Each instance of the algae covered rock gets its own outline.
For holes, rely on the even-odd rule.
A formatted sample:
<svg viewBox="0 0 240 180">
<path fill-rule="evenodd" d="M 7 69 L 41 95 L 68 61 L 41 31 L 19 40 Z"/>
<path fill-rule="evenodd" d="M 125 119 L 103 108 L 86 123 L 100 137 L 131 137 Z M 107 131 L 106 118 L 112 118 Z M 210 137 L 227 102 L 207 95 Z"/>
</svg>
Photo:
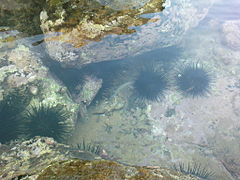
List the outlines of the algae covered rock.
<svg viewBox="0 0 240 180">
<path fill-rule="evenodd" d="M 98 0 L 96 1 L 102 4 L 102 5 L 106 5 L 112 8 L 117 10 L 124 9 L 133 9 L 138 8 L 142 6 L 149 1 L 147 0 L 137 0 L 139 1 L 131 0 L 126 1 L 116 0 Z"/>
<path fill-rule="evenodd" d="M 0 54 L 0 64 L 2 64 L 2 66 L 0 66 L 0 84 L 4 84 L 6 85 L 1 87 L 16 88 L 29 84 L 44 76 L 46 76 L 47 71 L 46 68 L 42 67 L 42 64 L 40 58 L 33 52 L 27 47 L 23 45 L 17 45 L 16 48 L 10 49 L 1 53 Z"/>
<path fill-rule="evenodd" d="M 85 0 L 83 1 L 68 1 L 65 3 L 53 3 L 55 2 L 50 0 L 48 4 L 51 10 L 55 8 L 55 12 L 51 14 L 46 10 L 42 11 L 40 16 L 41 22 L 41 28 L 46 36 L 45 39 L 49 54 L 57 60 L 61 62 L 75 61 L 79 61 L 80 47 L 84 46 L 94 41 L 99 41 L 107 35 L 112 34 L 116 34 L 120 35 L 125 34 L 131 34 L 137 31 L 132 28 L 128 28 L 142 25 L 148 22 L 156 21 L 156 19 L 147 18 L 139 16 L 148 13 L 155 13 L 163 10 L 163 0 L 153 0 L 149 1 L 142 6 L 136 9 L 131 9 L 115 10 L 108 6 L 103 5 L 96 1 L 91 1 Z M 86 64 L 90 61 L 86 62 L 81 64 Z M 85 62 L 87 60 L 81 59 Z"/>
<path fill-rule="evenodd" d="M 49 41 L 55 40 L 70 43 L 74 45 L 74 47 L 80 47 L 89 43 L 89 41 L 96 41 L 100 40 L 105 36 L 109 34 L 127 34 L 135 32 L 135 30 L 128 28 L 131 26 L 138 26 L 147 23 L 151 18 L 143 18 L 138 16 L 147 13 L 152 13 L 160 11 L 163 9 L 162 0 L 151 0 L 150 3 L 146 3 L 142 8 L 135 9 L 119 10 L 115 10 L 107 6 L 102 5 L 95 1 L 84 0 L 79 2 L 77 1 L 70 1 L 63 3 L 54 4 L 53 1 L 49 1 L 48 6 L 55 8 L 55 13 L 51 14 L 46 10 L 41 12 L 41 27 L 44 33 L 48 33 L 61 32 L 56 36 L 47 38 L 46 40 Z"/>
<path fill-rule="evenodd" d="M 138 179 L 147 180 L 165 180 L 163 179 L 172 180 L 192 180 L 197 179 L 189 176 L 187 176 L 182 174 L 171 170 L 158 167 L 144 167 L 128 166 L 120 164 L 116 162 L 104 160 L 87 161 L 85 160 L 71 160 L 67 161 L 62 161 L 54 163 L 50 166 L 41 172 L 37 178 L 37 180 L 42 180 L 49 179 L 49 180 L 56 179 L 78 179 L 76 180 L 89 179 L 110 180 L 114 179 L 123 180 L 140 180 Z"/>
<path fill-rule="evenodd" d="M 75 149 L 67 145 L 61 144 L 58 143 L 51 138 L 37 137 L 26 141 L 16 141 L 6 145 L 0 144 L 0 179 L 4 180 L 13 179 L 28 179 L 43 180 L 62 179 L 66 180 L 71 179 L 89 179 L 110 180 L 114 179 L 125 180 L 127 179 L 132 180 L 140 180 L 138 179 L 147 180 L 155 179 L 180 180 L 193 180 L 197 178 L 182 174 L 173 170 L 157 167 L 148 166 L 146 167 L 124 165 L 113 161 L 101 159 L 102 158 L 93 155 L 93 153 L 89 159 L 89 152 Z"/>
<path fill-rule="evenodd" d="M 0 144 L 0 179 L 8 179 L 33 175 L 41 171 L 43 167 L 45 167 L 55 160 L 59 160 L 68 159 L 66 155 L 69 152 L 65 151 L 63 154 L 64 145 L 57 144 L 52 138 L 41 138 L 39 137 L 25 141 L 16 141 L 6 145 Z"/>
<path fill-rule="evenodd" d="M 159 0 L 150 0 L 140 7 L 136 9 L 120 10 L 115 10 L 108 6 L 105 6 L 97 2 L 85 2 L 85 9 L 81 9 L 82 5 L 70 0 L 67 5 L 59 5 L 55 12 L 56 16 L 52 17 L 47 11 L 41 11 L 41 27 L 45 35 L 45 40 L 48 52 L 50 56 L 60 62 L 63 62 L 69 65 L 76 65 L 80 66 L 86 64 L 97 62 L 123 58 L 139 54 L 159 48 L 177 45 L 188 30 L 196 26 L 206 15 L 214 0 L 208 1 L 205 0 L 200 3 L 190 0 L 184 0 L 174 1 L 166 0 L 166 2 Z M 71 11 L 69 14 L 69 7 Z M 75 7 L 76 12 L 73 11 Z"/>
</svg>

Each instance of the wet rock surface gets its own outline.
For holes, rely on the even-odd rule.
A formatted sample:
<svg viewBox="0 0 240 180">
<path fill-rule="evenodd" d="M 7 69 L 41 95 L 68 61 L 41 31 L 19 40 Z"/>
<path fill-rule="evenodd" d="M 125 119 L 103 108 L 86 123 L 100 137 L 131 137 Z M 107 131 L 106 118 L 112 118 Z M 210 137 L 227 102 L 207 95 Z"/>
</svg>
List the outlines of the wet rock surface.
<svg viewBox="0 0 240 180">
<path fill-rule="evenodd" d="M 11 179 L 20 177 L 33 176 L 41 171 L 45 167 L 55 160 L 64 160 L 68 159 L 66 155 L 67 151 L 63 153 L 64 147 L 65 149 L 64 145 L 58 145 L 53 139 L 49 138 L 37 138 L 25 141 L 19 141 L 13 142 L 7 145 L 0 144 L 1 153 L 0 156 L 0 175 L 1 179 Z"/>
<path fill-rule="evenodd" d="M 92 161 L 86 160 L 80 160 L 82 159 L 86 159 L 86 152 L 79 150 L 74 150 L 78 152 L 78 159 L 73 159 L 73 149 L 69 146 L 57 143 L 51 138 L 38 137 L 24 141 L 16 141 L 6 145 L 0 144 L 0 178 L 4 180 L 13 179 L 34 179 L 38 180 L 55 179 L 106 179 L 147 179 L 145 180 L 154 179 L 185 180 L 194 180 L 195 178 L 190 176 L 184 175 L 178 172 L 171 170 L 158 167 L 140 167 L 123 165 L 109 160 L 93 160 L 101 158 L 93 154 L 91 155 Z"/>
<path fill-rule="evenodd" d="M 102 5 L 95 1 L 92 2 L 85 0 L 79 3 L 73 1 L 61 4 L 51 4 L 51 0 L 48 5 L 55 7 L 57 16 L 49 17 L 47 11 L 42 11 L 40 16 L 41 20 L 41 28 L 46 36 L 45 41 L 47 45 L 49 54 L 58 61 L 67 63 L 81 60 L 83 62 L 78 64 L 79 66 L 82 64 L 87 64 L 91 62 L 96 62 L 89 59 L 83 58 L 81 51 L 79 48 L 95 41 L 99 41 L 107 35 L 112 34 L 131 34 L 137 31 L 128 27 L 133 27 L 143 25 L 150 21 L 157 21 L 150 18 L 139 17 L 140 15 L 162 11 L 163 7 L 163 0 L 152 0 L 145 3 L 142 7 L 135 9 L 114 10 L 111 7 Z M 53 34 L 53 37 L 48 37 L 48 34 Z"/>
<path fill-rule="evenodd" d="M 23 123 L 23 114 L 29 110 L 31 106 L 37 105 L 42 103 L 45 105 L 54 106 L 58 105 L 65 108 L 70 114 L 65 123 L 69 125 L 70 129 L 72 129 L 75 119 L 76 114 L 78 110 L 78 106 L 72 101 L 68 95 L 67 89 L 60 85 L 60 83 L 49 73 L 49 69 L 43 64 L 42 58 L 43 56 L 38 52 L 34 51 L 32 47 L 25 44 L 32 43 L 27 37 L 22 39 L 14 40 L 14 46 L 9 47 L 5 50 L 0 52 L 0 99 L 2 107 L 6 107 L 6 104 L 12 104 L 9 107 L 10 114 L 12 114 L 14 118 L 13 122 L 9 122 L 8 126 L 19 124 L 20 121 Z M 1 127 L 5 125 L 5 120 L 7 120 L 2 117 L 8 118 L 4 111 L 1 111 L 0 119 Z M 0 38 L 5 38 L 9 35 L 12 36 L 19 33 L 10 31 L 7 33 L 0 33 Z M 18 115 L 20 120 L 16 120 L 15 113 L 14 109 L 19 107 L 15 107 L 18 101 L 18 105 L 22 108 Z M 6 48 L 9 42 L 1 42 L 2 47 Z M 18 131 L 18 137 L 24 134 L 22 131 Z M 4 142 L 4 138 L 1 138 L 0 142 Z M 20 128 L 21 124 L 16 126 Z M 7 98 L 7 102 L 3 100 Z M 18 122 L 14 123 L 14 121 L 15 120 Z M 17 102 L 12 102 L 15 100 Z"/>
<path fill-rule="evenodd" d="M 103 160 L 97 161 L 91 161 L 71 160 L 73 161 L 58 162 L 45 169 L 38 177 L 37 180 L 52 179 L 57 179 L 61 178 L 68 179 L 74 178 L 79 180 L 84 179 L 97 179 L 108 180 L 112 179 L 125 180 L 137 180 L 141 179 L 145 180 L 150 179 L 154 179 L 159 180 L 163 179 L 174 180 L 193 180 L 197 178 L 183 175 L 174 171 L 158 167 L 150 167 L 152 166 L 147 167 L 125 166 L 121 164 L 115 162 Z"/>
<path fill-rule="evenodd" d="M 7 63 L 3 64 L 1 68 L 3 78 L 4 76 L 6 77 L 2 79 L 6 85 L 7 86 L 11 88 L 15 88 L 29 84 L 44 76 L 46 76 L 47 71 L 46 70 L 42 65 L 40 58 L 33 52 L 27 47 L 23 45 L 17 45 L 16 48 L 6 51 L 0 54 L 1 58 L 1 62 L 5 62 Z"/>
<path fill-rule="evenodd" d="M 165 9 L 161 13 L 163 1 L 157 0 L 150 0 L 139 9 L 114 13 L 104 17 L 104 14 L 108 12 L 109 8 L 104 7 L 102 11 L 96 11 L 97 17 L 102 17 L 100 22 L 95 18 L 91 19 L 89 15 L 81 15 L 82 18 L 66 27 L 62 28 L 61 25 L 67 23 L 65 16 L 67 15 L 66 10 L 60 6 L 60 17 L 56 20 L 48 16 L 46 11 L 41 13 L 41 26 L 46 36 L 45 40 L 50 56 L 60 62 L 64 62 L 72 66 L 76 65 L 80 66 L 91 63 L 124 58 L 130 56 L 132 56 L 158 48 L 171 46 L 177 44 L 182 38 L 187 31 L 189 29 L 196 26 L 206 15 L 213 1 L 205 1 L 201 2 L 201 6 L 195 7 L 194 2 L 182 0 L 173 2 L 169 0 L 165 2 Z M 136 14 L 138 16 L 142 14 L 146 14 L 143 19 L 135 16 Z M 105 36 L 108 34 L 118 34 L 122 36 L 111 35 Z M 154 13 L 148 16 L 146 13 Z M 59 34 L 53 33 L 55 32 L 62 32 Z M 79 32 L 81 32 L 81 36 L 78 36 Z M 87 13 L 90 9 L 86 9 Z M 131 26 L 134 28 L 127 28 Z"/>
<path fill-rule="evenodd" d="M 133 9 L 142 7 L 144 4 L 148 2 L 148 0 L 141 0 L 137 1 L 133 0 L 124 1 L 118 0 L 98 0 L 96 1 L 103 5 L 107 5 L 112 8 L 116 10 L 127 9 Z"/>
</svg>

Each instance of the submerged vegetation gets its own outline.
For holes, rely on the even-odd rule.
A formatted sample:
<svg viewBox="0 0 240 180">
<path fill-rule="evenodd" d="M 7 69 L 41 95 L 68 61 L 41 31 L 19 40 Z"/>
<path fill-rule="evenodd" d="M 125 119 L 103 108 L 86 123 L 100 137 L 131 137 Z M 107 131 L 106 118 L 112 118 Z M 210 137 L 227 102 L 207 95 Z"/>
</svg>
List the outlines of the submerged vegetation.
<svg viewBox="0 0 240 180">
<path fill-rule="evenodd" d="M 31 106 L 31 108 L 24 113 L 23 118 L 24 122 L 23 131 L 29 138 L 31 138 L 35 136 L 44 136 L 51 137 L 58 141 L 61 141 L 65 139 L 69 132 L 69 126 L 64 122 L 68 119 L 69 115 L 66 110 L 59 106 L 56 106 L 48 105 L 41 104 L 37 106 Z"/>
<path fill-rule="evenodd" d="M 201 164 L 197 163 L 193 163 L 195 164 L 188 163 L 187 165 L 184 163 L 179 163 L 177 166 L 176 163 L 173 167 L 175 170 L 183 173 L 188 175 L 192 175 L 202 179 L 209 180 L 214 174 L 214 172 L 210 170 L 208 170 L 205 166 L 204 168 Z"/>
<path fill-rule="evenodd" d="M 180 72 L 178 73 L 176 81 L 176 84 L 179 90 L 186 96 L 196 97 L 208 95 L 212 79 L 209 72 L 206 70 L 201 66 L 198 65 L 200 64 L 192 64 L 194 65 L 184 67 L 184 69 Z"/>
</svg>

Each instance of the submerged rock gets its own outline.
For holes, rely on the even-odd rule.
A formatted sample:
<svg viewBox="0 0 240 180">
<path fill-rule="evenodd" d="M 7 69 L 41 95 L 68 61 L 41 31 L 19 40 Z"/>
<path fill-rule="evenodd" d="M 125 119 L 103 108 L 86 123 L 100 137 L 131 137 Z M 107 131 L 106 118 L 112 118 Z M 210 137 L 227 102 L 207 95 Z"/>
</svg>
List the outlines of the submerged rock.
<svg viewBox="0 0 240 180">
<path fill-rule="evenodd" d="M 237 51 L 240 50 L 240 21 L 226 21 L 222 26 L 222 30 L 224 42 L 225 45 L 230 48 Z"/>
<path fill-rule="evenodd" d="M 12 142 L 8 144 L 0 144 L 0 179 L 8 179 L 21 178 L 26 179 L 30 178 L 35 179 L 40 172 L 46 168 L 52 163 L 58 161 L 69 160 L 75 157 L 82 159 L 87 159 L 87 160 L 91 159 L 100 158 L 95 155 L 88 152 L 84 152 L 66 145 L 58 143 L 51 138 L 43 137 L 37 137 L 27 140 L 20 140 Z"/>
<path fill-rule="evenodd" d="M 90 76 L 86 76 L 84 79 L 84 82 L 82 86 L 80 88 L 79 86 L 80 92 L 76 98 L 75 100 L 76 102 L 80 102 L 86 105 L 87 107 L 90 104 L 97 94 L 99 90 L 102 86 L 102 79 L 98 79 L 98 78 Z"/>
<path fill-rule="evenodd" d="M 150 0 L 142 6 L 134 10 L 115 10 L 96 2 L 91 3 L 84 1 L 85 6 L 78 4 L 74 1 L 69 2 L 65 4 L 56 5 L 55 16 L 53 16 L 46 11 L 41 11 L 41 27 L 45 35 L 45 40 L 50 56 L 60 62 L 63 62 L 69 65 L 76 65 L 80 66 L 94 62 L 104 61 L 123 58 L 130 56 L 139 54 L 159 48 L 171 46 L 177 44 L 188 30 L 196 26 L 206 15 L 214 0 L 208 1 L 197 2 L 189 0 L 181 0 L 173 2 L 168 0 L 164 3 L 165 7 L 163 11 L 163 0 Z"/>
<path fill-rule="evenodd" d="M 66 89 L 59 84 L 49 73 L 49 70 L 43 65 L 41 56 L 39 53 L 32 51 L 32 49 L 25 45 L 24 40 L 17 40 L 16 43 L 16 47 L 7 50 L 0 53 L 0 101 L 2 104 L 2 100 L 10 94 L 10 99 L 8 103 L 16 104 L 11 96 L 16 96 L 17 93 L 11 94 L 13 92 L 21 92 L 21 97 L 25 97 L 29 100 L 19 105 L 22 109 L 21 110 L 21 114 L 14 112 L 12 106 L 10 107 L 11 113 L 15 115 L 20 114 L 14 119 L 18 118 L 21 120 L 15 120 L 18 122 L 22 121 L 22 114 L 26 113 L 32 105 L 37 105 L 42 103 L 46 105 L 55 106 L 59 105 L 63 106 L 70 115 L 65 122 L 71 127 L 73 127 L 74 122 L 76 114 L 78 110 L 78 105 L 73 102 L 70 98 Z M 1 119 L 2 113 L 0 116 L 1 121 L 0 123 L 4 128 L 3 124 L 5 119 Z M 18 131 L 18 136 L 25 135 L 22 131 Z M 15 139 L 15 135 L 14 137 L 7 138 L 11 140 Z M 19 98 L 18 102 L 25 98 Z M 5 140 L 0 138 L 2 143 Z M 14 120 L 12 125 L 16 126 L 15 125 Z"/>
<path fill-rule="evenodd" d="M 0 144 L 0 179 L 13 179 L 19 177 L 32 176 L 41 171 L 43 167 L 45 167 L 55 160 L 62 160 L 67 159 L 66 155 L 60 151 L 65 148 L 63 147 L 65 146 L 57 144 L 52 138 L 40 138 L 39 137 L 25 141 L 13 142 L 7 145 Z"/>
</svg>

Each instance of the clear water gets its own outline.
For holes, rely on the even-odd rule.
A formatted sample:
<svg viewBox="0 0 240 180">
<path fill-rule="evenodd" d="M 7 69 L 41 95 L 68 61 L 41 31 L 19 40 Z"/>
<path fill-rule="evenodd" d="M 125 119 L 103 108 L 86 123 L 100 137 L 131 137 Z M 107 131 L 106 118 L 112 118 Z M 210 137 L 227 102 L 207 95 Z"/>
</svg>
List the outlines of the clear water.
<svg viewBox="0 0 240 180">
<path fill-rule="evenodd" d="M 138 165 L 157 165 L 170 168 L 180 163 L 189 164 L 196 162 L 215 174 L 207 179 L 240 179 L 240 54 L 240 0 L 218 0 L 206 1 L 186 0 L 172 1 L 166 0 L 164 11 L 144 14 L 140 17 L 158 19 L 138 26 L 129 26 L 134 32 L 128 34 L 115 31 L 104 35 L 94 41 L 80 35 L 76 32 L 68 34 L 69 40 L 54 38 L 61 37 L 61 33 L 41 33 L 39 18 L 30 22 L 28 12 L 21 14 L 21 21 L 16 17 L 17 11 L 10 8 L 8 0 L 0 6 L 1 14 L 0 29 L 0 97 L 2 103 L 16 103 L 11 93 L 16 90 L 24 103 L 20 104 L 21 108 L 12 110 L 1 108 L 6 107 L 1 104 L 0 115 L 1 125 L 1 142 L 5 143 L 16 138 L 28 138 L 29 134 L 42 135 L 30 132 L 34 125 L 27 131 L 17 134 L 13 131 L 24 123 L 13 115 L 10 118 L 13 123 L 4 123 L 8 113 L 18 114 L 27 110 L 33 105 L 41 104 L 62 107 L 69 115 L 65 123 L 71 125 L 70 132 L 63 138 L 59 136 L 52 136 L 57 140 L 70 144 L 80 144 L 83 139 L 87 142 L 101 145 L 104 150 L 104 157 L 116 160 L 122 163 Z M 125 8 L 136 9 L 143 6 L 147 1 L 141 1 L 135 5 L 133 0 L 125 4 L 120 1 L 116 4 L 105 1 L 98 1 L 102 5 L 106 5 L 119 12 Z M 61 133 L 61 129 L 57 125 L 53 125 L 55 132 Z M 21 8 L 21 3 L 16 3 L 14 7 Z M 88 28 L 97 28 L 88 24 Z M 42 6 L 37 3 L 36 7 Z M 8 133 L 7 137 L 2 135 Z M 25 128 L 19 129 L 25 131 Z"/>
</svg>

